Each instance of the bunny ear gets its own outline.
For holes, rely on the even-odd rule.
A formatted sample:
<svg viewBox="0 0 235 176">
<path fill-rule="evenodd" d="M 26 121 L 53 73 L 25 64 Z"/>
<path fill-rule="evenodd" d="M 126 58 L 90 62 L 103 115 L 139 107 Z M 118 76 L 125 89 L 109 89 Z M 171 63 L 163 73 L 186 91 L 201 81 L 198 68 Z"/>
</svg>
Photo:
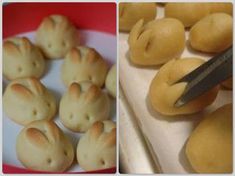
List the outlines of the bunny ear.
<svg viewBox="0 0 235 176">
<path fill-rule="evenodd" d="M 90 135 L 91 138 L 98 139 L 99 137 L 103 132 L 104 128 L 104 124 L 102 122 L 98 121 L 99 122 L 95 122 L 92 126 L 89 131 Z"/>
<path fill-rule="evenodd" d="M 89 89 L 87 91 L 85 95 L 85 100 L 88 104 L 89 103 L 96 100 L 100 95 L 101 93 L 101 91 L 99 87 L 95 85 L 91 85 Z"/>
<path fill-rule="evenodd" d="M 30 86 L 32 91 L 35 95 L 39 95 L 44 94 L 45 88 L 38 79 L 34 78 L 30 78 L 27 80 L 29 85 Z"/>
<path fill-rule="evenodd" d="M 46 17 L 45 19 L 44 17 L 42 24 L 43 26 L 42 27 L 49 31 L 53 30 L 55 28 L 55 24 L 54 20 L 50 17 Z"/>
<path fill-rule="evenodd" d="M 72 48 L 67 55 L 66 58 L 69 58 L 71 61 L 72 62 L 74 63 L 81 62 L 81 54 L 80 50 L 76 48 Z"/>
<path fill-rule="evenodd" d="M 128 40 L 129 45 L 134 45 L 137 40 L 143 29 L 144 21 L 142 18 L 141 20 L 140 20 L 135 24 L 130 32 Z"/>
<path fill-rule="evenodd" d="M 60 139 L 60 130 L 58 126 L 52 121 L 48 121 L 45 125 L 44 127 L 47 132 L 47 135 L 49 143 L 54 143 Z"/>
<path fill-rule="evenodd" d="M 15 94 L 17 96 L 22 99 L 31 99 L 33 96 L 32 92 L 27 88 L 20 84 L 13 84 L 12 86 L 11 84 L 11 89 Z"/>
<path fill-rule="evenodd" d="M 19 48 L 18 45 L 17 45 L 11 41 L 5 41 L 3 45 L 4 54 L 5 53 L 12 53 L 10 54 L 17 56 L 14 58 L 18 58 L 17 55 L 18 57 L 21 53 Z"/>
<path fill-rule="evenodd" d="M 73 98 L 74 97 L 75 98 L 79 98 L 81 93 L 81 88 L 79 84 L 74 82 L 74 83 L 71 84 L 69 88 L 69 95 Z"/>
<path fill-rule="evenodd" d="M 111 147 L 116 145 L 116 128 L 113 128 L 109 133 L 105 135 L 104 139 L 103 143 L 104 141 L 103 146 L 106 147 Z"/>
<path fill-rule="evenodd" d="M 37 147 L 41 147 L 45 148 L 47 147 L 49 143 L 48 139 L 44 133 L 38 129 L 36 128 L 29 128 L 27 129 L 26 130 L 26 138 L 28 138 L 31 143 L 35 146 Z"/>
<path fill-rule="evenodd" d="M 32 46 L 31 42 L 26 38 L 24 37 L 20 39 L 21 44 L 19 45 L 21 46 L 19 46 L 22 53 L 25 54 L 26 54 L 26 53 L 31 51 L 33 46 Z"/>
<path fill-rule="evenodd" d="M 139 35 L 137 42 L 137 44 L 141 46 L 144 51 L 147 52 L 148 48 L 150 45 L 150 39 L 152 31 L 153 30 L 149 29 L 143 32 L 143 33 Z"/>
<path fill-rule="evenodd" d="M 95 49 L 91 48 L 90 48 L 87 53 L 86 57 L 86 61 L 91 64 L 97 61 L 99 56 L 99 55 L 96 51 Z"/>
</svg>

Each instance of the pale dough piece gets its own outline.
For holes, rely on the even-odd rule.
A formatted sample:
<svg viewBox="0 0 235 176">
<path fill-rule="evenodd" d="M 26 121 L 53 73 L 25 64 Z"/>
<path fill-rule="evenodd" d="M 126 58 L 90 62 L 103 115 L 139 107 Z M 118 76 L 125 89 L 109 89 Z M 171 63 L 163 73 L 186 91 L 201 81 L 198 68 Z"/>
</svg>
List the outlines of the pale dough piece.
<svg viewBox="0 0 235 176">
<path fill-rule="evenodd" d="M 86 80 L 92 81 L 92 82 L 100 87 L 104 84 L 105 80 L 108 70 L 108 65 L 104 59 L 102 57 L 95 49 L 87 47 L 77 47 L 72 49 L 67 53 L 61 68 L 61 76 L 62 80 L 67 87 L 72 83 L 75 82 L 88 81 Z"/>
<path fill-rule="evenodd" d="M 75 26 L 69 21 L 67 17 L 60 15 L 51 15 L 49 16 L 44 18 L 41 23 L 37 30 L 36 35 L 36 43 L 41 49 L 46 57 L 50 59 L 56 59 L 63 58 L 68 51 L 73 47 L 77 46 L 79 43 L 79 36 Z"/>
<path fill-rule="evenodd" d="M 100 122 L 97 122 L 94 124 L 92 126 L 80 139 L 77 146 L 77 159 L 79 164 L 83 169 L 87 171 L 104 169 L 114 167 L 116 166 L 116 125 L 114 122 L 110 121 L 104 121 Z"/>
<path fill-rule="evenodd" d="M 123 3 L 119 3 L 119 30 L 122 31 L 130 31 L 131 29 L 136 23 L 138 21 L 141 19 L 144 19 L 145 24 L 146 23 L 154 19 L 155 19 L 157 12 L 157 7 L 155 3 L 129 3 L 121 2 Z"/>
<path fill-rule="evenodd" d="M 190 27 L 194 25 L 195 23 L 204 17 L 210 14 L 210 7 L 209 3 L 181 3 L 177 2 L 175 3 L 167 3 L 165 6 L 165 17 L 175 18 L 179 20 L 183 23 L 185 27 Z"/>
<path fill-rule="evenodd" d="M 117 70 L 116 66 L 117 68 L 116 64 L 112 66 L 108 73 L 108 75 L 107 75 L 105 84 L 106 88 L 111 95 L 115 98 L 116 98 L 116 88 L 117 74 Z"/>
<path fill-rule="evenodd" d="M 37 120 L 46 119 L 51 119 L 55 116 L 56 110 L 56 102 L 55 98 L 52 94 L 40 81 L 35 78 L 23 78 L 21 79 L 17 79 L 11 82 L 7 87 L 3 95 L 3 109 L 7 116 L 15 122 L 22 125 L 26 125 L 33 121 Z"/>
<path fill-rule="evenodd" d="M 18 158 L 23 165 L 28 168 L 33 170 L 42 171 L 58 172 L 62 172 L 69 168 L 73 162 L 74 156 L 74 150 L 72 144 L 67 136 L 65 136 L 61 129 L 52 121 L 42 120 L 38 120 L 40 121 L 35 121 L 29 124 L 21 131 L 17 137 L 16 146 L 16 153 Z"/>
<path fill-rule="evenodd" d="M 185 47 L 185 32 L 183 24 L 179 20 L 171 18 L 165 18 L 161 19 L 155 20 L 148 22 L 145 26 L 143 20 L 138 21 L 132 29 L 130 33 L 128 42 L 130 51 L 130 59 L 134 64 L 138 65 L 149 66 L 162 64 L 172 59 L 179 57 L 182 53 Z"/>
<path fill-rule="evenodd" d="M 200 124 L 196 128 L 191 135 L 187 142 L 186 147 L 186 154 L 190 163 L 197 173 L 203 173 L 209 174 L 226 173 L 233 173 L 233 127 L 232 108 L 232 104 L 228 104 L 221 107 L 215 111 L 210 114 L 206 115 Z"/>
<path fill-rule="evenodd" d="M 191 28 L 189 36 L 189 40 L 192 47 L 196 50 L 203 51 L 201 52 L 215 53 L 220 52 L 226 49 L 232 45 L 233 39 L 233 19 L 230 15 L 223 13 L 214 13 L 210 15 L 209 15 L 198 22 Z"/>
<path fill-rule="evenodd" d="M 13 37 L 5 40 L 3 44 L 3 73 L 6 78 L 10 80 L 13 80 L 18 78 L 31 77 L 39 78 L 43 75 L 45 68 L 45 61 L 43 55 L 39 49 L 34 45 L 25 37 L 19 38 L 21 37 Z"/>
<path fill-rule="evenodd" d="M 63 96 L 61 100 L 59 109 L 60 119 L 64 126 L 71 130 L 75 132 L 84 132 L 88 130 L 88 129 L 94 122 L 108 119 L 110 114 L 110 101 L 108 95 L 104 92 L 97 86 L 93 84 L 89 81 L 80 82 L 80 84 L 76 83 L 72 83 L 67 92 Z"/>
<path fill-rule="evenodd" d="M 230 15 L 234 14 L 233 13 L 233 7 L 232 3 L 224 3 L 220 2 L 218 3 L 209 3 L 210 5 L 210 13 L 216 13 L 220 12 L 229 14 Z"/>
<path fill-rule="evenodd" d="M 201 59 L 197 58 L 182 58 L 184 59 L 173 60 L 169 61 L 169 62 L 162 66 L 152 81 L 150 87 L 149 91 L 149 95 L 150 101 L 154 109 L 161 114 L 171 116 L 185 114 L 192 114 L 202 110 L 211 104 L 212 104 L 216 97 L 219 89 L 219 85 L 192 101 L 180 107 L 175 107 L 174 105 L 178 99 L 184 91 L 186 87 L 187 83 L 183 82 L 178 83 L 174 83 L 179 80 L 205 62 Z"/>
</svg>

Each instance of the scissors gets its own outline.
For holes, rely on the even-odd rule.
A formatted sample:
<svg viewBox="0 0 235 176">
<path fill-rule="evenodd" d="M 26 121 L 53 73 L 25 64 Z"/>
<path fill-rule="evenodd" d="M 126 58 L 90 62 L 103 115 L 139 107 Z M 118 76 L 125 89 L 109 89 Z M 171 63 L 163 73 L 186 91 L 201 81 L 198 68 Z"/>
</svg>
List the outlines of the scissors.
<svg viewBox="0 0 235 176">
<path fill-rule="evenodd" d="M 229 78 L 232 77 L 233 67 L 233 48 L 231 45 L 231 47 L 227 49 L 223 52 L 218 55 L 217 55 L 188 74 L 176 82 L 177 83 L 184 82 L 188 83 L 183 93 L 177 100 L 174 105 L 176 107 L 180 107 L 184 105 L 193 100 L 204 93 L 208 91 L 217 85 Z"/>
</svg>

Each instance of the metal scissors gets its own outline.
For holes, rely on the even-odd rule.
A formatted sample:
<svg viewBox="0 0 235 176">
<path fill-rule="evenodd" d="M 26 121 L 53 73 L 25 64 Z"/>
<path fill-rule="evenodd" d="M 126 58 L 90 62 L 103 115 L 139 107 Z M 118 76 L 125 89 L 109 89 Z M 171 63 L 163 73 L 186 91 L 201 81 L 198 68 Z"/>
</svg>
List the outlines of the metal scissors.
<svg viewBox="0 0 235 176">
<path fill-rule="evenodd" d="M 180 107 L 186 104 L 204 93 L 208 91 L 225 80 L 231 77 L 232 77 L 233 67 L 233 48 L 231 45 L 231 47 L 227 49 L 218 55 L 215 56 L 205 63 L 176 82 L 176 83 L 183 82 L 187 82 L 187 85 L 183 93 L 175 103 L 174 107 Z"/>
</svg>

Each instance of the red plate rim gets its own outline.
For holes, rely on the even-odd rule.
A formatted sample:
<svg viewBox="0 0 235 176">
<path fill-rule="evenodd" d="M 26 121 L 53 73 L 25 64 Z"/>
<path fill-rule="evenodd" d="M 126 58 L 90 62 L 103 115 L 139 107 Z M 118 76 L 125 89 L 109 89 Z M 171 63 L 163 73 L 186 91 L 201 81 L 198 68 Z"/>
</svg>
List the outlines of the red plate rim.
<svg viewBox="0 0 235 176">
<path fill-rule="evenodd" d="M 7 4 L 3 6 L 3 39 L 17 34 L 26 32 L 35 31 L 43 18 L 51 14 L 61 14 L 67 16 L 75 25 L 79 29 L 84 29 L 93 30 L 101 32 L 105 32 L 116 36 L 116 3 L 112 2 L 104 3 L 85 3 L 81 2 L 73 3 L 60 3 L 56 2 L 46 3 L 40 3 L 36 2 L 24 3 L 13 3 Z M 7 174 L 28 173 L 51 173 L 47 172 L 34 171 L 27 169 L 18 167 L 3 163 L 2 168 L 3 173 Z M 116 167 L 111 168 L 86 172 L 64 172 L 65 174 L 88 173 L 116 173 Z"/>
</svg>

